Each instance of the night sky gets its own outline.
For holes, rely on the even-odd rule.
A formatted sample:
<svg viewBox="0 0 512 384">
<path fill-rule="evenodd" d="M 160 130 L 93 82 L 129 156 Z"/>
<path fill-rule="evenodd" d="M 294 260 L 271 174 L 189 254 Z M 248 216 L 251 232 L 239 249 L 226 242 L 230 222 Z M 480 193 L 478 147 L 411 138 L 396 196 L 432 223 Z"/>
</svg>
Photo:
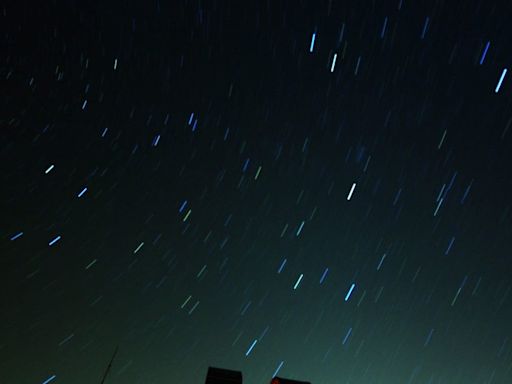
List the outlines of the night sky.
<svg viewBox="0 0 512 384">
<path fill-rule="evenodd" d="M 89 2 L 53 0 L 30 5 L 11 2 L 1 8 L 0 201 L 0 384 L 98 384 L 115 349 L 120 346 L 106 383 L 203 383 L 209 365 L 242 371 L 247 384 L 268 383 L 274 374 L 321 384 L 504 384 L 512 382 L 512 98 L 511 3 L 488 1 L 236 1 L 105 1 Z"/>
</svg>

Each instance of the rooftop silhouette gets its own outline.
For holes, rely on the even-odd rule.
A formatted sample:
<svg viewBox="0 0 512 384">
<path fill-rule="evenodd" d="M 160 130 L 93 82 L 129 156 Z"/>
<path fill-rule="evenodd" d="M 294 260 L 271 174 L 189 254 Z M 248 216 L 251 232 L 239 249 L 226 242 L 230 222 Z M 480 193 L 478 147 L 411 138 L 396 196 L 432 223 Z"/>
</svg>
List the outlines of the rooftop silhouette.
<svg viewBox="0 0 512 384">
<path fill-rule="evenodd" d="M 206 379 L 205 384 L 243 384 L 243 376 L 241 371 L 237 371 L 214 367 L 209 367 L 208 370 Z M 270 380 L 270 384 L 311 384 L 310 382 L 300 381 L 278 377 L 275 377 Z"/>
</svg>

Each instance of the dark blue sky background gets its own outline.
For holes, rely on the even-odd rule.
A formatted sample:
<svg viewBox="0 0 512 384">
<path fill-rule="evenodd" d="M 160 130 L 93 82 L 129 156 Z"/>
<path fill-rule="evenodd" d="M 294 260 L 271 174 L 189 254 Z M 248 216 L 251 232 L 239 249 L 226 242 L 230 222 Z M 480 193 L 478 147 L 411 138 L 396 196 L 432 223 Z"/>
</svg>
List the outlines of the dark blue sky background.
<svg viewBox="0 0 512 384">
<path fill-rule="evenodd" d="M 274 373 L 315 383 L 500 384 L 512 381 L 512 215 L 512 146 L 510 22 L 510 4 L 488 1 L 386 2 L 246 2 L 153 1 L 143 2 L 87 2 L 57 1 L 26 7 L 12 2 L 2 7 L 0 187 L 0 383 L 98 383 L 115 348 L 120 347 L 106 383 L 202 383 L 209 365 L 241 370 L 246 384 L 268 383 Z"/>
</svg>

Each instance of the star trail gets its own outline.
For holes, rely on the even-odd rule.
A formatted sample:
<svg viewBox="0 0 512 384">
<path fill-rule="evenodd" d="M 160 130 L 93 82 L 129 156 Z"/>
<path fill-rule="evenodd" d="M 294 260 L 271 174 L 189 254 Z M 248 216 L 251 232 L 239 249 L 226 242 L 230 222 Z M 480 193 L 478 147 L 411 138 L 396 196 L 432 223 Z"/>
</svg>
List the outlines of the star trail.
<svg viewBox="0 0 512 384">
<path fill-rule="evenodd" d="M 203 383 L 209 365 L 242 371 L 245 384 L 269 383 L 275 375 L 321 384 L 458 384 L 504 384 L 512 382 L 512 101 L 510 4 L 497 2 L 317 1 L 200 2 L 184 1 L 67 2 L 56 0 L 26 7 L 13 2 L 0 8 L 3 29 L 1 62 L 0 283 L 0 384 L 99 384 L 115 350 L 115 357 L 104 383 Z"/>
</svg>

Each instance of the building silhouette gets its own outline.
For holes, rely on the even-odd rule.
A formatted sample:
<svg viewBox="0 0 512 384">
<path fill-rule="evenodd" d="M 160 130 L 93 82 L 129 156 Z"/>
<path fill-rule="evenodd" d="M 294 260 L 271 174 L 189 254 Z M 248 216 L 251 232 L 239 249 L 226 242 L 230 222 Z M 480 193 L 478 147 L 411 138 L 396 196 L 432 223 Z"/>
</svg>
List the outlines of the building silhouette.
<svg viewBox="0 0 512 384">
<path fill-rule="evenodd" d="M 205 384 L 243 384 L 243 377 L 242 372 L 220 368 L 214 367 L 209 367 L 207 373 Z M 276 376 L 269 381 L 270 384 L 311 384 L 310 382 L 300 381 L 283 378 Z"/>
<path fill-rule="evenodd" d="M 208 370 L 206 379 L 205 384 L 242 384 L 243 380 L 242 373 L 239 371 L 230 370 L 219 368 L 213 367 L 209 367 Z"/>
<path fill-rule="evenodd" d="M 216 367 L 211 367 L 211 365 L 208 369 L 205 384 L 243 384 L 243 376 L 241 371 L 230 370 Z M 311 384 L 310 382 L 300 381 L 278 377 L 272 377 L 269 383 L 272 384 Z M 101 379 L 101 384 L 104 384 L 109 373 L 111 369 L 118 350 L 117 346 Z"/>
</svg>

